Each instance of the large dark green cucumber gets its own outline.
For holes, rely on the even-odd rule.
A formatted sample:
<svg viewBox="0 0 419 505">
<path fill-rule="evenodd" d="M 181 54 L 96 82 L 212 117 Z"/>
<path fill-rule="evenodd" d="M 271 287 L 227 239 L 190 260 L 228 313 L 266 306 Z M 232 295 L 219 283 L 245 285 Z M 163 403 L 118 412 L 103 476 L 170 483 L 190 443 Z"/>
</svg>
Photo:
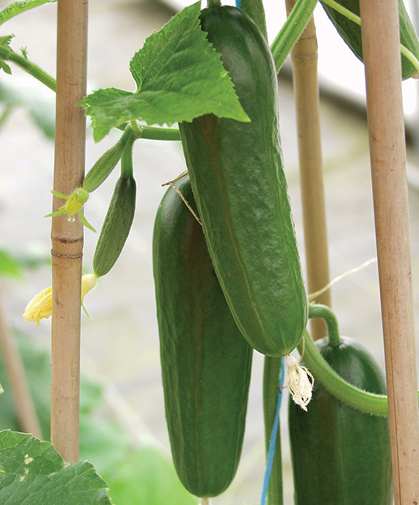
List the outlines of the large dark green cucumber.
<svg viewBox="0 0 419 505">
<path fill-rule="evenodd" d="M 373 416 L 354 409 L 342 403 L 323 388 L 319 383 L 315 382 L 312 399 L 306 413 L 291 401 L 289 403 L 289 427 L 296 505 L 388 505 L 392 503 L 392 483 L 390 441 L 388 418 Z M 346 337 L 341 337 L 341 342 L 338 346 L 329 344 L 327 337 L 315 342 L 321 354 L 337 373 L 353 385 L 372 393 L 386 394 L 385 377 L 379 366 L 369 352 L 356 340 Z"/>
<path fill-rule="evenodd" d="M 215 274 L 200 225 L 175 190 L 171 187 L 165 195 L 158 210 L 155 223 L 153 242 L 153 261 L 166 418 L 174 463 L 181 481 L 192 494 L 202 497 L 219 495 L 229 486 L 236 472 L 242 450 L 251 369 L 252 349 L 242 336 L 233 319 Z M 196 211 L 189 180 L 186 176 L 178 185 L 178 189 Z"/>
<path fill-rule="evenodd" d="M 325 2 L 321 2 L 323 7 L 339 34 L 359 60 L 363 61 L 362 44 L 361 29 L 359 25 L 334 9 Z M 398 1 L 399 12 L 400 42 L 419 60 L 419 41 L 414 28 L 406 10 L 404 5 L 403 0 Z M 402 54 L 402 78 L 407 79 L 418 73 L 418 70 L 406 56 Z M 337 0 L 338 4 L 347 9 L 358 16 L 360 16 L 359 0 Z"/>
<path fill-rule="evenodd" d="M 282 356 L 292 351 L 301 340 L 307 321 L 307 298 L 303 282 L 299 257 L 283 168 L 279 133 L 277 77 L 270 49 L 260 30 L 247 14 L 234 7 L 225 6 L 205 8 L 201 14 L 201 25 L 209 40 L 220 54 L 225 68 L 229 71 L 241 104 L 252 121 L 247 123 L 206 115 L 179 125 L 187 165 L 204 232 L 214 267 L 230 308 L 243 335 L 254 348 L 265 355 Z"/>
</svg>

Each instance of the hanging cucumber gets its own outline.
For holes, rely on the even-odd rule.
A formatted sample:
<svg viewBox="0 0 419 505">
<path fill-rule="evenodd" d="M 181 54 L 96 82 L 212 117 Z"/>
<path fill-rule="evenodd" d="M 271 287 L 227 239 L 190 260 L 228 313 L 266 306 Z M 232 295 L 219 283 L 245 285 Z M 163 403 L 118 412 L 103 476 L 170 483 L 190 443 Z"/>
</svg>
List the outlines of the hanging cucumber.
<svg viewBox="0 0 419 505">
<path fill-rule="evenodd" d="M 236 472 L 240 457 L 244 433 L 252 356 L 252 349 L 243 338 L 232 317 L 215 274 L 207 249 L 201 226 L 173 188 L 169 188 L 161 203 L 156 216 L 153 241 L 153 261 L 166 418 L 174 464 L 180 479 L 186 488 L 199 498 L 219 495 L 229 486 Z M 178 182 L 178 189 L 191 206 L 196 210 L 188 176 Z"/>
<path fill-rule="evenodd" d="M 359 59 L 363 61 L 361 30 L 360 25 L 337 10 L 341 7 L 350 11 L 348 14 L 353 14 L 359 18 L 360 14 L 359 0 L 325 0 L 321 2 L 324 9 L 338 32 L 345 42 Z M 416 61 L 415 62 L 405 54 L 402 54 L 402 78 L 405 79 L 412 77 L 419 72 L 418 64 L 419 54 L 419 40 L 404 5 L 403 0 L 398 1 L 399 12 L 400 42 L 407 50 L 411 52 Z"/>
<path fill-rule="evenodd" d="M 307 321 L 307 299 L 302 276 L 282 159 L 279 132 L 277 78 L 271 53 L 263 34 L 248 15 L 235 7 L 215 6 L 203 10 L 201 14 L 201 27 L 208 35 L 208 39 L 220 54 L 224 65 L 232 79 L 241 104 L 252 121 L 246 123 L 209 115 L 205 115 L 179 125 L 186 160 L 193 190 L 212 262 L 229 306 L 243 335 L 256 350 L 268 356 L 282 356 L 292 351 L 301 340 Z"/>
<path fill-rule="evenodd" d="M 387 418 L 370 415 L 343 404 L 322 387 L 319 383 L 315 382 L 311 401 L 306 413 L 290 400 L 289 405 L 289 429 L 296 505 L 390 505 L 393 499 L 389 426 Z M 339 375 L 355 386 L 370 392 L 382 394 L 386 392 L 385 377 L 379 366 L 367 350 L 356 340 L 346 337 L 339 337 L 335 326 L 333 339 L 324 338 L 317 341 L 316 345 L 323 357 Z"/>
<path fill-rule="evenodd" d="M 132 157 L 133 139 L 127 145 L 123 151 L 121 161 L 121 175 L 116 184 L 111 200 L 100 234 L 93 257 L 93 270 L 97 277 L 103 276 L 109 272 L 114 265 L 121 253 L 131 228 L 135 214 L 136 192 L 136 184 L 133 175 Z"/>
</svg>

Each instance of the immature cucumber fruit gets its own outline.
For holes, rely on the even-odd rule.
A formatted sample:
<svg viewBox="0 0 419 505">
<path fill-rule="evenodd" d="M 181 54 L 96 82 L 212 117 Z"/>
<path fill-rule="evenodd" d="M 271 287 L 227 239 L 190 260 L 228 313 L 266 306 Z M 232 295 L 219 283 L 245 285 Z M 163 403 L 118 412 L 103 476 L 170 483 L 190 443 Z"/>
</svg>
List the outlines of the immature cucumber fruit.
<svg viewBox="0 0 419 505">
<path fill-rule="evenodd" d="M 323 388 L 319 383 L 315 382 L 312 398 L 306 413 L 291 401 L 289 403 L 289 427 L 296 505 L 388 505 L 392 503 L 392 479 L 390 445 L 388 418 L 373 416 L 354 409 L 342 403 Z M 369 392 L 382 394 L 386 393 L 385 376 L 372 356 L 356 340 L 346 337 L 341 337 L 341 344 L 331 345 L 326 337 L 315 342 L 321 354 L 337 373 L 353 385 Z"/>
<path fill-rule="evenodd" d="M 359 25 L 334 9 L 325 2 L 321 2 L 325 11 L 340 35 L 356 56 L 363 62 L 361 30 Z M 419 41 L 414 28 L 404 6 L 403 0 L 398 0 L 399 14 L 400 36 L 400 42 L 419 60 Z M 418 73 L 418 70 L 406 56 L 402 54 L 402 78 L 407 79 Z M 360 16 L 359 0 L 337 0 L 338 4 L 347 9 L 358 16 Z"/>
<path fill-rule="evenodd" d="M 158 210 L 155 223 L 153 243 L 153 261 L 166 418 L 174 463 L 180 479 L 186 488 L 193 494 L 200 497 L 218 496 L 229 486 L 236 472 L 242 450 L 251 368 L 252 350 L 236 326 L 214 272 L 200 225 L 175 190 L 171 187 L 165 195 Z M 186 176 L 178 185 L 179 190 L 192 207 L 196 210 L 189 181 Z"/>
<path fill-rule="evenodd" d="M 136 185 L 134 178 L 121 175 L 116 184 L 114 191 L 100 234 L 93 258 L 93 267 L 94 273 L 98 276 L 102 276 L 109 272 L 118 258 L 121 252 L 130 231 L 134 216 L 135 211 Z"/>
<path fill-rule="evenodd" d="M 205 9 L 201 14 L 201 25 L 209 40 L 220 54 L 224 65 L 231 77 L 241 104 L 252 121 L 247 123 L 206 115 L 179 125 L 186 160 L 193 190 L 212 262 L 230 308 L 243 335 L 254 348 L 265 355 L 282 356 L 292 351 L 301 340 L 307 321 L 307 302 L 283 169 L 279 134 L 277 78 L 270 49 L 260 30 L 247 14 L 234 7 L 224 6 Z"/>
</svg>

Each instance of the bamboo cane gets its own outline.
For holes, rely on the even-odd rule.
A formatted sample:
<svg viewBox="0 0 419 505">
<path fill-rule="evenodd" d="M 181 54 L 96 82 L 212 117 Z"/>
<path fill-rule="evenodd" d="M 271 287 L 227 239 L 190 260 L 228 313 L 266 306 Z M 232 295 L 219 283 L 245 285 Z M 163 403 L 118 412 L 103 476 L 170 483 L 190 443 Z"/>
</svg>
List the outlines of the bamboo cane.
<svg viewBox="0 0 419 505">
<path fill-rule="evenodd" d="M 315 24 L 312 18 L 291 53 L 294 92 L 296 109 L 300 174 L 306 259 L 307 277 L 307 285 L 309 293 L 315 292 L 330 283 L 326 216 L 322 165 L 322 159 L 318 80 L 317 71 L 317 42 Z M 313 319 L 310 323 L 313 340 L 324 337 L 326 333 L 324 322 L 319 319 Z M 329 289 L 319 297 L 317 302 L 326 305 L 331 306 L 331 297 Z M 296 0 L 286 0 L 288 15 Z"/>
<path fill-rule="evenodd" d="M 51 234 L 52 246 L 52 289 L 53 295 L 52 318 L 51 420 L 51 441 L 65 461 L 72 462 L 78 461 L 79 431 L 79 399 L 81 278 L 83 235 L 82 226 L 77 217 L 75 222 L 69 222 L 64 215 L 53 218 Z M 85 121 L 83 110 L 75 105 L 86 95 L 87 0 L 58 0 L 57 31 L 57 86 L 54 190 L 67 195 L 81 185 L 84 172 L 85 144 Z M 63 204 L 62 200 L 54 197 L 54 212 Z"/>
<path fill-rule="evenodd" d="M 410 237 L 407 190 L 405 137 L 402 99 L 398 4 L 396 0 L 361 0 L 362 36 L 366 78 L 367 106 L 377 248 L 388 396 L 395 501 L 396 505 L 414 504 L 419 502 L 419 424 L 417 392 L 417 381 L 410 248 Z"/>
<path fill-rule="evenodd" d="M 18 349 L 17 349 L 8 325 L 0 291 L 0 345 L 2 352 L 5 366 L 9 380 L 10 387 L 12 392 L 16 411 L 20 429 L 26 433 L 31 433 L 38 438 L 42 438 L 42 434 L 33 402 L 29 389 L 23 364 Z"/>
</svg>

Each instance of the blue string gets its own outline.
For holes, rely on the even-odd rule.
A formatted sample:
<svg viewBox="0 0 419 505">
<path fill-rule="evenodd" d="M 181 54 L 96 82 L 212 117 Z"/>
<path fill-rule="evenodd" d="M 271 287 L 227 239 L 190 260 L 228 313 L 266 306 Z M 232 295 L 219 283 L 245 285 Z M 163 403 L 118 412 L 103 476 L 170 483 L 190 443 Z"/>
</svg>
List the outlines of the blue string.
<svg viewBox="0 0 419 505">
<path fill-rule="evenodd" d="M 272 469 L 275 452 L 276 442 L 279 429 L 279 416 L 282 400 L 283 394 L 278 390 L 278 397 L 275 416 L 270 439 L 268 454 L 267 459 L 267 463 L 265 472 L 262 492 L 261 501 L 260 505 L 265 505 Z M 284 384 L 285 376 L 285 359 L 283 356 L 281 360 L 280 383 L 280 389 L 282 389 Z"/>
<path fill-rule="evenodd" d="M 237 8 L 241 8 L 241 0 L 236 0 L 236 6 Z"/>
</svg>

